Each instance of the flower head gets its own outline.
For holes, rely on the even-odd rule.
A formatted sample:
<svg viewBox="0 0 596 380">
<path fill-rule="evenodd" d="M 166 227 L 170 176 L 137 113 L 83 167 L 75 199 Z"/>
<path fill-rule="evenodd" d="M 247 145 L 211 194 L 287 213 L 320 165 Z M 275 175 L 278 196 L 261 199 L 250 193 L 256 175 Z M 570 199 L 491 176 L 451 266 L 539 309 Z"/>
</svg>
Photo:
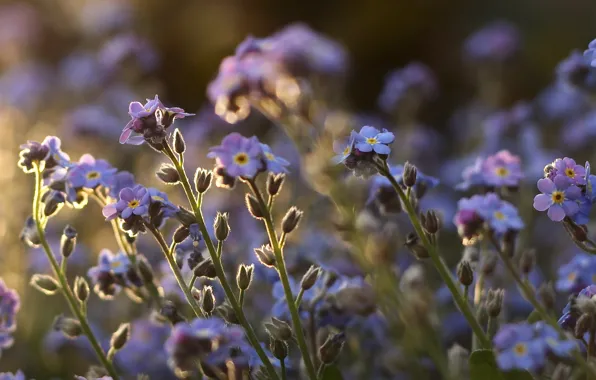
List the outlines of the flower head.
<svg viewBox="0 0 596 380">
<path fill-rule="evenodd" d="M 498 21 L 476 32 L 467 39 L 464 45 L 464 54 L 468 60 L 479 62 L 504 62 L 510 59 L 519 51 L 520 45 L 520 37 L 519 32 L 516 27 L 506 22 Z"/>
<path fill-rule="evenodd" d="M 342 141 L 334 141 L 333 146 L 334 151 L 337 155 L 333 157 L 332 162 L 337 165 L 344 162 L 351 154 L 354 147 L 354 138 L 353 133 L 350 137 L 346 138 Z"/>
<path fill-rule="evenodd" d="M 45 168 L 57 166 L 66 167 L 70 165 L 70 157 L 65 153 L 61 149 L 61 141 L 58 137 L 52 136 L 48 136 L 42 141 L 41 145 L 48 147 L 48 153 L 45 159 L 47 163 Z"/>
<path fill-rule="evenodd" d="M 470 198 L 463 198 L 458 201 L 458 208 L 453 221 L 457 228 L 459 235 L 466 240 L 471 240 L 481 234 L 484 224 L 484 220 L 480 214 L 480 212 L 484 206 L 484 197 L 480 195 L 475 195 Z"/>
<path fill-rule="evenodd" d="M 553 179 L 555 178 L 555 176 L 561 175 L 566 177 L 570 179 L 571 184 L 578 185 L 586 185 L 586 180 L 585 176 L 586 174 L 586 170 L 584 166 L 578 165 L 576 163 L 573 159 L 566 157 L 562 159 L 558 157 L 552 164 L 553 169 L 549 171 L 548 178 Z"/>
<path fill-rule="evenodd" d="M 16 328 L 16 315 L 20 308 L 20 299 L 15 290 L 9 289 L 0 277 L 0 350 L 8 348 L 12 346 L 14 341 L 12 337 L 12 333 Z"/>
<path fill-rule="evenodd" d="M 221 146 L 212 147 L 208 155 L 209 158 L 215 158 L 218 166 L 223 167 L 228 175 L 232 177 L 243 177 L 252 178 L 260 171 L 264 169 L 263 155 L 263 151 L 258 139 L 254 136 L 250 138 L 244 137 L 238 133 L 234 132 L 226 136 L 222 141 Z"/>
<path fill-rule="evenodd" d="M 266 170 L 275 174 L 288 173 L 286 166 L 289 166 L 290 164 L 287 160 L 281 157 L 274 155 L 270 147 L 266 144 L 260 143 L 261 149 L 262 147 L 263 156 L 265 160 Z"/>
<path fill-rule="evenodd" d="M 29 173 L 33 172 L 34 168 L 34 163 L 40 165 L 43 160 L 45 168 L 45 160 L 48 156 L 49 152 L 49 147 L 38 142 L 34 141 L 29 141 L 25 144 L 20 145 L 20 149 L 18 165 L 25 173 Z"/>
<path fill-rule="evenodd" d="M 107 161 L 101 159 L 97 160 L 89 154 L 85 154 L 80 158 L 79 162 L 75 164 L 70 168 L 66 177 L 69 186 L 76 189 L 81 188 L 94 189 L 98 186 L 108 187 L 113 182 L 113 178 L 117 171 L 117 169 L 112 167 Z"/>
<path fill-rule="evenodd" d="M 576 293 L 587 286 L 596 282 L 596 256 L 580 252 L 575 255 L 570 262 L 560 267 L 557 272 L 557 280 L 555 284 L 556 290 L 565 293 Z"/>
<path fill-rule="evenodd" d="M 99 253 L 98 260 L 98 264 L 88 270 L 87 274 L 94 286 L 94 290 L 102 299 L 110 299 L 124 287 L 128 286 L 132 283 L 128 279 L 128 275 L 131 270 L 131 263 L 128 257 L 125 253 L 121 252 L 114 254 L 109 249 L 104 249 Z"/>
<path fill-rule="evenodd" d="M 371 126 L 363 126 L 359 133 L 353 132 L 351 133 L 355 143 L 355 148 L 362 152 L 369 152 L 373 151 L 378 154 L 388 155 L 391 151 L 388 145 L 392 143 L 395 138 L 394 134 L 384 129 L 381 131 Z"/>
<path fill-rule="evenodd" d="M 593 298 L 596 294 L 596 285 L 589 285 L 580 291 L 577 295 L 576 299 L 570 300 L 564 308 L 561 316 L 558 321 L 558 324 L 564 328 L 569 330 L 574 331 L 577 322 L 579 318 L 582 313 L 576 306 L 576 300 L 581 298 L 585 299 L 589 299 Z"/>
<path fill-rule="evenodd" d="M 573 216 L 579 211 L 579 207 L 577 201 L 582 196 L 580 188 L 572 184 L 568 177 L 558 175 L 553 179 L 545 178 L 538 180 L 538 189 L 543 193 L 535 196 L 534 201 L 534 208 L 539 211 L 544 211 L 548 210 L 548 215 L 551 220 L 556 221 L 561 221 L 567 216 Z"/>
<path fill-rule="evenodd" d="M 502 200 L 495 193 L 489 193 L 484 196 L 483 202 L 483 206 L 477 210 L 478 214 L 485 220 L 489 228 L 499 235 L 501 235 L 508 231 L 518 231 L 522 229 L 524 225 L 519 215 L 517 208 L 510 203 Z"/>
<path fill-rule="evenodd" d="M 431 70 L 425 65 L 421 63 L 414 62 L 401 69 L 389 73 L 386 78 L 384 87 L 379 97 L 378 102 L 381 109 L 387 113 L 391 113 L 397 110 L 400 105 L 410 103 L 417 104 L 431 99 L 437 93 L 437 82 L 435 77 Z"/>
<path fill-rule="evenodd" d="M 464 183 L 457 185 L 457 189 L 466 190 L 472 186 L 484 186 L 489 188 L 502 187 L 518 187 L 523 176 L 520 158 L 512 154 L 506 150 L 502 150 L 493 155 L 486 158 L 478 158 L 473 165 L 466 168 L 463 173 Z"/>
<path fill-rule="evenodd" d="M 151 199 L 151 196 L 146 188 L 141 185 L 138 185 L 132 188 L 125 188 L 120 191 L 119 195 L 119 199 L 116 203 L 108 204 L 103 208 L 102 212 L 106 220 L 111 220 L 117 217 L 124 219 L 127 219 L 132 216 L 145 216 L 148 212 Z"/>
<path fill-rule="evenodd" d="M 0 373 L 0 380 L 26 380 L 26 378 L 24 374 L 21 370 L 19 370 L 15 373 L 10 373 L 4 372 Z"/>
</svg>

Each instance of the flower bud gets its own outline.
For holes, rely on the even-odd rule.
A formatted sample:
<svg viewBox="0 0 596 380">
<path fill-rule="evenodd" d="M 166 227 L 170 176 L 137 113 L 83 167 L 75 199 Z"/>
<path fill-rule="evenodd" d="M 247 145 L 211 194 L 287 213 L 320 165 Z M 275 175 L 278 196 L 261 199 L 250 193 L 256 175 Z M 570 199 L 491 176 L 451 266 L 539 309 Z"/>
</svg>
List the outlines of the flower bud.
<svg viewBox="0 0 596 380">
<path fill-rule="evenodd" d="M 247 208 L 252 216 L 257 219 L 261 219 L 264 217 L 263 210 L 262 210 L 260 205 L 256 198 L 252 195 L 247 193 L 245 199 L 245 201 Z"/>
<path fill-rule="evenodd" d="M 32 216 L 28 216 L 26 220 L 20 235 L 20 239 L 29 246 L 34 248 L 40 246 L 41 242 L 37 229 L 36 223 Z"/>
<path fill-rule="evenodd" d="M 503 303 L 504 293 L 504 289 L 498 289 L 494 290 L 490 288 L 487 294 L 486 305 L 487 314 L 491 318 L 495 318 L 500 315 Z"/>
<path fill-rule="evenodd" d="M 81 303 L 85 303 L 87 300 L 89 296 L 90 290 L 89 284 L 87 282 L 83 277 L 78 276 L 75 278 L 74 287 L 74 292 L 77 298 Z"/>
<path fill-rule="evenodd" d="M 313 265 L 307 270 L 307 271 L 302 278 L 301 281 L 300 285 L 302 289 L 306 291 L 313 287 L 317 280 L 320 272 L 319 268 Z"/>
<path fill-rule="evenodd" d="M 457 271 L 457 276 L 460 283 L 465 286 L 469 286 L 473 283 L 474 279 L 474 274 L 470 264 L 468 261 L 462 261 L 458 264 Z"/>
<path fill-rule="evenodd" d="M 230 229 L 228 222 L 229 217 L 228 213 L 222 213 L 218 212 L 215 219 L 214 224 L 215 237 L 219 241 L 225 241 L 229 235 Z"/>
<path fill-rule="evenodd" d="M 160 310 L 160 315 L 170 322 L 173 325 L 185 321 L 184 317 L 179 313 L 177 308 L 173 302 L 168 300 L 164 300 L 163 304 Z"/>
<path fill-rule="evenodd" d="M 72 339 L 76 338 L 82 334 L 83 332 L 80 322 L 76 319 L 65 317 L 62 315 L 58 315 L 54 320 L 53 326 L 55 330 L 60 331 L 68 338 Z"/>
<path fill-rule="evenodd" d="M 181 224 L 187 227 L 188 227 L 193 224 L 197 223 L 195 215 L 190 211 L 179 205 L 179 209 L 177 213 L 176 212 L 176 217 Z"/>
<path fill-rule="evenodd" d="M 438 215 L 437 214 L 434 210 L 428 210 L 426 214 L 425 216 L 424 214 L 424 220 L 422 223 L 422 225 L 425 231 L 429 234 L 433 234 L 437 233 L 441 226 L 441 222 Z M 422 213 L 421 216 L 423 215 Z M 422 217 L 421 220 L 422 222 Z"/>
<path fill-rule="evenodd" d="M 194 274 L 198 277 L 204 277 L 212 279 L 216 278 L 217 276 L 216 272 L 215 267 L 211 259 L 205 259 L 197 265 L 194 269 Z"/>
<path fill-rule="evenodd" d="M 195 173 L 194 179 L 196 190 L 198 193 L 202 194 L 206 192 L 210 188 L 212 181 L 213 176 L 212 172 L 202 168 L 198 168 Z"/>
<path fill-rule="evenodd" d="M 68 225 L 65 228 L 61 237 L 61 253 L 63 257 L 67 258 L 71 255 L 74 250 L 75 246 L 76 246 L 77 232 L 72 226 Z"/>
<path fill-rule="evenodd" d="M 287 341 L 291 339 L 293 334 L 292 329 L 288 323 L 282 320 L 272 317 L 270 323 L 265 323 L 265 327 L 267 331 L 268 331 L 272 338 L 280 340 Z"/>
<path fill-rule="evenodd" d="M 124 346 L 128 341 L 130 337 L 130 332 L 131 328 L 130 323 L 122 323 L 119 327 L 113 334 L 111 338 L 110 343 L 111 348 L 117 351 L 124 347 Z"/>
<path fill-rule="evenodd" d="M 299 223 L 303 215 L 303 212 L 293 205 L 287 212 L 283 218 L 282 223 L 282 231 L 286 234 L 288 234 L 295 230 Z"/>
<path fill-rule="evenodd" d="M 154 274 L 151 266 L 144 257 L 138 256 L 138 261 L 137 259 L 138 266 L 138 270 L 143 283 L 146 284 L 150 284 L 152 283 L 154 278 Z"/>
<path fill-rule="evenodd" d="M 52 295 L 56 294 L 60 287 L 57 281 L 52 277 L 48 275 L 40 274 L 34 274 L 31 278 L 30 283 L 34 288 L 47 295 Z"/>
<path fill-rule="evenodd" d="M 404 165 L 402 176 L 403 184 L 407 187 L 412 187 L 416 184 L 417 174 L 417 168 L 413 165 L 407 161 Z"/>
<path fill-rule="evenodd" d="M 44 204 L 44 214 L 46 217 L 50 217 L 57 213 L 64 203 L 66 199 L 64 193 L 60 191 L 51 190 L 44 193 L 42 197 L 42 201 Z"/>
<path fill-rule="evenodd" d="M 540 299 L 547 310 L 554 310 L 556 305 L 556 295 L 555 291 L 551 282 L 546 283 L 542 283 L 538 289 L 537 294 Z"/>
<path fill-rule="evenodd" d="M 429 258 L 430 256 L 427 250 L 421 242 L 419 238 L 416 234 L 412 232 L 407 235 L 405 245 L 415 257 L 419 260 Z"/>
<path fill-rule="evenodd" d="M 269 245 L 264 245 L 260 248 L 255 248 L 254 251 L 259 261 L 264 265 L 268 267 L 273 267 L 276 265 L 276 261 L 274 253 Z"/>
<path fill-rule="evenodd" d="M 178 172 L 174 166 L 170 164 L 162 164 L 159 169 L 156 173 L 156 176 L 163 182 L 167 184 L 176 184 L 180 181 L 180 177 Z"/>
<path fill-rule="evenodd" d="M 178 244 L 182 242 L 188 237 L 190 232 L 187 226 L 182 225 L 178 227 L 174 233 L 173 238 L 174 242 Z"/>
<path fill-rule="evenodd" d="M 209 314 L 214 310 L 215 302 L 215 298 L 212 287 L 210 286 L 205 286 L 203 290 L 201 307 L 205 313 Z"/>
<path fill-rule="evenodd" d="M 520 270 L 523 274 L 528 275 L 533 269 L 536 262 L 536 253 L 534 249 L 528 249 L 524 251 L 521 255 L 519 264 Z"/>
<path fill-rule="evenodd" d="M 270 196 L 275 196 L 280 192 L 285 179 L 285 174 L 283 173 L 277 174 L 269 173 L 266 184 L 267 191 Z"/>
<path fill-rule="evenodd" d="M 345 334 L 342 332 L 334 335 L 329 336 L 327 339 L 319 349 L 319 357 L 321 361 L 326 364 L 330 364 L 334 362 L 338 357 L 343 347 L 345 340 Z"/>
<path fill-rule="evenodd" d="M 245 290 L 249 288 L 252 278 L 254 268 L 254 264 L 248 265 L 241 264 L 238 271 L 236 279 L 237 281 L 237 285 L 240 290 Z"/>
<path fill-rule="evenodd" d="M 184 153 L 186 146 L 184 139 L 182 135 L 179 130 L 180 129 L 176 129 L 174 133 L 173 142 L 174 147 L 174 151 L 179 154 L 180 154 Z"/>
<path fill-rule="evenodd" d="M 287 357 L 288 353 L 288 346 L 286 342 L 279 340 L 275 339 L 271 339 L 270 347 L 270 351 L 272 352 L 274 357 L 280 360 L 284 360 Z"/>
</svg>

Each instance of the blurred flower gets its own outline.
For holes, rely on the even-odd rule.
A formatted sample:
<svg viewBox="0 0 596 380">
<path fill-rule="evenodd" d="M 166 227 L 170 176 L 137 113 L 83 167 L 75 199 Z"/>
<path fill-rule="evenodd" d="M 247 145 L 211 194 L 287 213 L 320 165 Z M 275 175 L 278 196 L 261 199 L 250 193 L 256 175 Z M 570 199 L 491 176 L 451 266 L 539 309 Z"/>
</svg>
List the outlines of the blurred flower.
<svg viewBox="0 0 596 380">
<path fill-rule="evenodd" d="M 582 289 L 595 282 L 596 278 L 596 256 L 582 252 L 580 252 L 573 256 L 572 260 L 558 269 L 557 274 L 558 278 L 555 285 L 557 291 L 567 293 L 577 293 Z"/>
<path fill-rule="evenodd" d="M 511 324 L 501 327 L 494 339 L 495 347 L 499 352 L 497 358 L 498 365 L 501 370 L 508 371 L 515 369 L 524 369 L 534 372 L 543 366 L 545 361 L 544 352 L 544 345 L 542 341 L 534 338 L 535 333 L 531 325 L 524 323 L 522 324 Z"/>
<path fill-rule="evenodd" d="M 464 55 L 466 59 L 475 62 L 491 62 L 502 63 L 513 58 L 516 53 L 520 50 L 520 37 L 519 32 L 516 27 L 509 23 L 504 21 L 497 21 L 472 34 L 465 42 L 464 47 Z"/>
<path fill-rule="evenodd" d="M 91 135 L 105 138 L 110 140 L 116 138 L 120 135 L 122 122 L 119 118 L 111 114 L 105 106 L 97 104 L 89 104 L 81 106 L 75 108 L 65 116 L 65 124 L 77 135 Z"/>
<path fill-rule="evenodd" d="M 0 279 L 0 354 L 3 349 L 6 349 L 12 346 L 14 341 L 12 334 L 16 328 L 16 315 L 20 308 L 20 299 L 16 291 L 8 288 L 1 277 Z"/>
<path fill-rule="evenodd" d="M 332 162 L 337 165 L 344 162 L 351 154 L 354 147 L 354 136 L 353 134 L 341 141 L 338 140 L 334 141 L 333 146 L 334 152 L 338 154 L 332 158 Z"/>
<path fill-rule="evenodd" d="M 574 332 L 577 322 L 582 313 L 575 306 L 575 300 L 573 299 L 567 303 L 562 312 L 562 314 L 557 323 L 562 327 L 573 332 Z M 580 298 L 589 299 L 593 298 L 596 294 L 596 285 L 589 285 L 578 293 L 576 298 Z"/>
<path fill-rule="evenodd" d="M 104 0 L 99 2 L 93 1 L 85 2 L 81 10 L 79 22 L 83 30 L 87 33 L 93 35 L 105 35 L 117 30 L 126 28 L 131 25 L 134 10 L 132 4 L 127 0 Z"/>
<path fill-rule="evenodd" d="M 10 63 L 17 61 L 27 54 L 27 49 L 31 47 L 39 40 L 41 29 L 41 21 L 38 12 L 31 4 L 19 2 L 13 3 L 5 3 L 0 8 L 0 49 L 3 53 L 3 59 L 8 59 Z"/>
<path fill-rule="evenodd" d="M 0 380 L 26 380 L 26 378 L 24 374 L 21 370 L 19 370 L 15 373 L 11 373 L 5 372 L 0 373 Z"/>
<path fill-rule="evenodd" d="M 42 142 L 41 145 L 48 148 L 48 153 L 45 159 L 47 161 L 46 168 L 50 167 L 59 166 L 65 167 L 70 166 L 70 157 L 65 153 L 61 149 L 61 141 L 58 137 L 52 136 L 46 136 Z"/>
<path fill-rule="evenodd" d="M 229 176 L 236 177 L 240 176 L 250 178 L 254 177 L 258 172 L 264 168 L 263 157 L 263 151 L 258 139 L 254 136 L 250 138 L 244 137 L 237 132 L 233 132 L 224 138 L 220 146 L 212 147 L 207 156 L 216 159 L 216 164 L 224 169 Z"/>
<path fill-rule="evenodd" d="M 458 201 L 458 209 L 453 221 L 456 226 L 460 236 L 465 239 L 473 239 L 482 233 L 484 221 L 480 215 L 480 211 L 484 206 L 485 198 L 480 195 L 475 195 L 470 198 L 463 198 Z"/>
<path fill-rule="evenodd" d="M 590 93 L 596 90 L 596 69 L 589 64 L 579 51 L 573 51 L 568 57 L 559 63 L 556 70 L 557 76 L 557 80 L 569 87 Z"/>
<path fill-rule="evenodd" d="M 94 286 L 94 291 L 103 299 L 110 299 L 120 291 L 121 287 L 129 285 L 126 276 L 131 268 L 129 259 L 124 253 L 120 252 L 115 255 L 107 249 L 103 249 L 99 254 L 98 259 L 98 265 L 89 269 L 87 274 Z"/>
<path fill-rule="evenodd" d="M 502 150 L 493 155 L 486 158 L 478 158 L 473 166 L 469 166 L 464 170 L 463 175 L 464 181 L 456 186 L 457 189 L 465 190 L 473 186 L 484 186 L 489 188 L 502 187 L 518 187 L 523 176 L 520 158 L 512 154 L 506 150 Z"/>
<path fill-rule="evenodd" d="M 548 211 L 549 218 L 554 221 L 562 221 L 565 216 L 573 216 L 579 211 L 579 207 L 576 201 L 581 197 L 581 190 L 576 186 L 571 184 L 568 178 L 564 176 L 557 175 L 554 179 L 554 181 L 548 178 L 543 178 L 538 181 L 538 189 L 543 193 L 535 196 L 534 201 L 534 208 L 539 211 Z"/>
<path fill-rule="evenodd" d="M 272 173 L 277 174 L 284 173 L 288 173 L 286 166 L 289 166 L 290 164 L 288 161 L 281 157 L 274 155 L 270 147 L 266 144 L 260 143 L 264 158 L 265 158 L 266 170 Z"/>
<path fill-rule="evenodd" d="M 495 193 L 489 193 L 484 196 L 483 202 L 483 206 L 476 211 L 482 217 L 488 225 L 496 234 L 501 235 L 508 231 L 520 231 L 524 226 L 523 222 L 520 217 L 517 208 L 510 203 L 502 200 Z"/>
<path fill-rule="evenodd" d="M 113 175 L 108 186 L 109 192 L 110 197 L 114 198 L 118 198 L 120 191 L 125 188 L 133 188 L 135 185 L 135 178 L 133 174 L 129 172 L 125 171 L 121 171 Z"/>
<path fill-rule="evenodd" d="M 378 100 L 379 107 L 386 113 L 393 113 L 405 104 L 413 105 L 416 107 L 422 102 L 430 100 L 436 95 L 437 89 L 437 82 L 435 76 L 427 66 L 421 63 L 413 62 L 401 69 L 396 70 L 388 74 L 386 77 L 384 86 Z"/>
<path fill-rule="evenodd" d="M 149 209 L 149 205 L 151 200 L 151 196 L 146 188 L 141 185 L 138 185 L 132 188 L 125 188 L 120 191 L 118 201 L 104 206 L 102 212 L 107 221 L 119 217 L 123 219 L 127 219 L 133 215 L 140 216 L 145 216 Z"/>
<path fill-rule="evenodd" d="M 60 82 L 67 88 L 77 92 L 81 92 L 93 89 L 97 87 L 103 83 L 105 79 L 105 74 L 102 70 L 94 54 L 82 51 L 80 52 L 75 52 L 63 59 L 59 68 Z"/>
<path fill-rule="evenodd" d="M 116 72 L 127 60 L 132 60 L 136 67 L 142 71 L 147 72 L 154 70 L 157 66 L 159 61 L 158 57 L 154 49 L 146 39 L 131 33 L 118 35 L 107 41 L 98 53 L 98 60 L 103 70 L 109 73 Z"/>
<path fill-rule="evenodd" d="M 0 76 L 0 104 L 9 106 L 31 112 L 37 109 L 42 104 L 42 100 L 50 89 L 52 76 L 48 68 L 39 64 L 30 62 L 26 62 L 15 66 L 3 72 Z M 47 103 L 48 99 L 44 99 L 44 107 L 48 107 Z"/>
<path fill-rule="evenodd" d="M 113 177 L 116 173 L 117 169 L 112 167 L 107 161 L 100 159 L 97 160 L 89 154 L 84 154 L 77 163 L 72 166 L 68 172 L 67 177 L 67 181 L 72 188 L 81 188 L 94 189 L 99 186 L 107 187 L 113 182 Z"/>
</svg>

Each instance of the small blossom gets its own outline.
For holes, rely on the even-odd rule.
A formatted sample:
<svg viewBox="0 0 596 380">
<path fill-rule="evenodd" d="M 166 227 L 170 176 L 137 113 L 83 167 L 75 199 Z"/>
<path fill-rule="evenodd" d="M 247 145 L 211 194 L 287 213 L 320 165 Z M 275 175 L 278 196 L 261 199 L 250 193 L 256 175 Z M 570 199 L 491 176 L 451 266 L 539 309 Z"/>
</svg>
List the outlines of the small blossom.
<svg viewBox="0 0 596 380">
<path fill-rule="evenodd" d="M 61 141 L 58 137 L 52 136 L 48 136 L 42 141 L 41 145 L 48 147 L 48 153 L 45 159 L 47 162 L 46 168 L 51 167 L 57 166 L 66 167 L 70 165 L 70 157 L 65 153 L 61 149 Z"/>
<path fill-rule="evenodd" d="M 483 206 L 477 210 L 478 214 L 485 220 L 488 225 L 488 227 L 498 234 L 503 234 L 508 231 L 518 231 L 522 229 L 524 225 L 519 215 L 517 208 L 510 203 L 502 200 L 495 193 L 489 193 L 484 196 Z"/>
<path fill-rule="evenodd" d="M 265 161 L 266 166 L 266 170 L 272 173 L 277 174 L 284 173 L 288 173 L 286 166 L 290 165 L 289 161 L 281 157 L 274 155 L 270 147 L 266 144 L 260 143 Z"/>
<path fill-rule="evenodd" d="M 355 142 L 355 148 L 362 152 L 369 152 L 373 151 L 378 154 L 388 155 L 391 151 L 388 145 L 392 143 L 395 138 L 394 134 L 384 129 L 382 131 L 370 126 L 365 126 L 361 128 L 360 133 L 352 132 L 352 135 Z"/>
<path fill-rule="evenodd" d="M 421 63 L 414 62 L 401 69 L 393 71 L 386 76 L 384 87 L 379 97 L 378 102 L 380 108 L 387 113 L 392 113 L 399 109 L 402 104 L 414 103 L 417 107 L 419 103 L 430 100 L 436 95 L 437 89 L 437 82 L 435 77 L 431 70 L 425 65 Z"/>
<path fill-rule="evenodd" d="M 548 210 L 548 215 L 551 220 L 556 221 L 561 221 L 567 216 L 573 216 L 579 211 L 579 207 L 576 201 L 582 196 L 580 188 L 571 184 L 567 177 L 561 176 L 555 176 L 554 181 L 547 178 L 538 180 L 538 189 L 543 193 L 535 196 L 534 201 L 534 208 L 539 211 L 544 211 Z"/>
<path fill-rule="evenodd" d="M 580 252 L 575 255 L 570 262 L 560 267 L 557 272 L 557 279 L 555 286 L 557 291 L 567 293 L 576 293 L 591 284 L 596 282 L 596 256 Z"/>
<path fill-rule="evenodd" d="M 498 21 L 476 32 L 467 39 L 464 45 L 464 54 L 467 59 L 476 62 L 495 62 L 499 63 L 504 62 L 512 58 L 520 50 L 520 37 L 519 32 L 516 27 L 506 22 Z"/>
<path fill-rule="evenodd" d="M 38 165 L 48 157 L 49 151 L 49 147 L 38 142 L 33 141 L 29 141 L 25 144 L 20 145 L 21 150 L 19 154 L 20 158 L 18 162 L 18 166 L 26 173 L 33 173 L 33 163 L 37 163 Z"/>
<path fill-rule="evenodd" d="M 232 177 L 238 177 L 238 176 L 250 178 L 254 177 L 258 172 L 264 168 L 263 159 L 263 153 L 262 148 L 258 140 L 255 136 L 248 138 L 244 137 L 238 133 L 234 132 L 226 136 L 222 141 L 221 146 L 212 147 L 208 155 L 209 158 L 215 158 L 218 166 L 224 168 L 227 174 Z"/>
<path fill-rule="evenodd" d="M 137 216 L 145 216 L 149 209 L 149 205 L 151 200 L 151 196 L 146 188 L 140 185 L 138 185 L 133 188 L 125 188 L 120 191 L 118 202 L 106 205 L 103 209 L 102 212 L 106 220 L 111 220 L 117 217 L 124 219 L 126 219 L 134 215 Z"/>
<path fill-rule="evenodd" d="M 16 315 L 20 308 L 20 299 L 15 290 L 9 289 L 0 277 L 0 354 L 3 348 L 4 349 L 11 347 L 14 341 L 12 335 L 12 334 L 16 328 Z"/>
<path fill-rule="evenodd" d="M 586 183 L 585 174 L 586 176 L 586 170 L 582 165 L 577 165 L 575 161 L 570 158 L 566 157 L 562 159 L 559 158 L 554 161 L 552 165 L 555 168 L 549 172 L 548 177 L 553 180 L 555 176 L 560 175 L 568 177 L 572 184 L 579 185 L 585 185 Z"/>
<path fill-rule="evenodd" d="M 129 172 L 125 171 L 120 171 L 111 177 L 108 187 L 110 191 L 109 192 L 110 197 L 114 198 L 118 198 L 120 191 L 124 188 L 129 187 L 131 188 L 135 186 L 135 178 L 133 174 Z"/>
<path fill-rule="evenodd" d="M 520 158 L 512 154 L 506 150 L 502 150 L 493 155 L 486 158 L 478 158 L 472 166 L 465 168 L 463 174 L 464 182 L 455 187 L 461 190 L 466 190 L 473 186 L 484 186 L 489 188 L 502 187 L 518 187 L 523 176 Z"/>
<path fill-rule="evenodd" d="M 98 260 L 98 264 L 88 270 L 87 274 L 94 286 L 94 290 L 102 299 L 110 299 L 121 290 L 121 288 L 129 285 L 127 278 L 127 274 L 131 268 L 131 263 L 127 255 L 121 252 L 114 255 L 109 249 L 104 249 L 99 253 Z"/>
<path fill-rule="evenodd" d="M 66 176 L 66 179 L 71 188 L 81 188 L 94 189 L 99 186 L 107 187 L 113 182 L 113 177 L 116 173 L 117 169 L 112 167 L 107 161 L 101 159 L 97 160 L 89 154 L 85 154 L 80 158 L 79 162 L 71 167 Z"/>
<path fill-rule="evenodd" d="M 332 158 L 332 162 L 337 165 L 344 162 L 351 154 L 354 147 L 354 138 L 352 134 L 351 136 L 347 138 L 343 141 L 334 141 L 333 146 L 334 152 L 338 154 Z"/>
<path fill-rule="evenodd" d="M 479 195 L 475 195 L 470 198 L 464 198 L 458 201 L 458 209 L 453 221 L 457 228 L 458 232 L 462 238 L 469 240 L 473 239 L 482 233 L 484 221 L 480 213 L 484 206 L 485 201 L 483 196 Z"/>
<path fill-rule="evenodd" d="M 0 380 L 26 380 L 26 378 L 24 374 L 21 370 L 19 370 L 15 373 L 11 373 L 5 372 L 0 373 Z"/>
<path fill-rule="evenodd" d="M 569 330 L 574 331 L 577 322 L 581 314 L 581 313 L 576 307 L 575 303 L 577 299 L 589 299 L 593 298 L 596 294 L 596 285 L 589 285 L 580 291 L 574 301 L 573 299 L 567 303 L 562 312 L 562 314 L 557 323 L 562 327 Z"/>
</svg>

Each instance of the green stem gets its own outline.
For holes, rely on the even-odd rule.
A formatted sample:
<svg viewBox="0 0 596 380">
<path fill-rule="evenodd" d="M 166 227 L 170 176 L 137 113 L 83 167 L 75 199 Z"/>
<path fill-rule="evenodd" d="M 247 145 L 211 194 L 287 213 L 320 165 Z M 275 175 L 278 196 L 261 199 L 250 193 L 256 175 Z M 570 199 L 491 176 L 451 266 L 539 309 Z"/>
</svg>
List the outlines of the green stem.
<svg viewBox="0 0 596 380">
<path fill-rule="evenodd" d="M 173 242 L 169 248 L 162 234 L 156 227 L 149 223 L 146 223 L 147 229 L 151 232 L 158 243 L 167 260 L 179 286 L 183 292 L 187 301 L 194 313 L 199 318 L 205 318 L 204 314 L 198 305 L 185 281 L 175 260 L 174 255 L 174 251 L 176 244 Z"/>
<path fill-rule="evenodd" d="M 495 335 L 498 329 L 499 324 L 497 318 L 489 317 L 488 320 L 487 328 L 487 332 L 490 340 L 491 339 L 495 336 Z"/>
<path fill-rule="evenodd" d="M 280 362 L 281 372 L 281 376 L 282 380 L 286 380 L 287 378 L 287 374 L 285 362 L 285 359 L 281 359 Z"/>
<path fill-rule="evenodd" d="M 469 304 L 469 286 L 465 285 L 467 286 L 464 286 L 464 298 L 465 302 Z"/>
<path fill-rule="evenodd" d="M 170 146 L 166 143 L 163 153 L 169 158 L 176 168 L 180 176 L 180 181 L 193 211 L 200 231 L 205 241 L 206 246 L 214 264 L 217 276 L 229 302 L 233 309 L 240 323 L 243 327 L 249 341 L 257 353 L 263 363 L 270 378 L 275 379 L 279 378 L 276 371 L 261 345 L 254 330 L 248 321 L 226 277 L 223 266 L 207 229 L 200 205 L 196 199 L 185 170 L 174 154 Z"/>
<path fill-rule="evenodd" d="M 188 286 L 190 290 L 191 289 L 193 288 L 196 281 L 198 277 L 193 273 L 193 274 Z"/>
<path fill-rule="evenodd" d="M 78 303 L 70 287 L 66 278 L 61 271 L 58 263 L 46 239 L 42 221 L 40 217 L 40 206 L 42 187 L 42 182 L 41 171 L 38 165 L 34 163 L 35 171 L 35 190 L 33 202 L 33 217 L 35 221 L 38 235 L 39 235 L 40 242 L 49 261 L 53 271 L 59 282 L 66 300 L 73 314 L 79 321 L 84 334 L 87 336 L 99 360 L 111 377 L 115 380 L 119 379 L 117 372 L 107 357 L 101 346 L 93 333 L 87 320 L 82 310 L 78 307 Z"/>
<path fill-rule="evenodd" d="M 293 295 L 283 255 L 273 223 L 271 213 L 267 210 L 267 206 L 254 180 L 250 180 L 246 182 L 259 203 L 264 215 L 264 221 L 267 233 L 276 258 L 276 265 L 284 290 L 286 301 L 291 315 L 292 323 L 300 350 L 302 355 L 309 378 L 313 380 L 317 378 L 314 366 L 311 359 L 305 338 L 299 312 L 294 301 L 295 300 Z"/>
<path fill-rule="evenodd" d="M 239 295 L 239 302 L 241 307 L 243 307 L 245 295 L 245 290 L 241 289 L 240 288 Z"/>
<path fill-rule="evenodd" d="M 296 308 L 299 308 L 302 301 L 302 300 L 304 293 L 304 289 L 301 287 L 297 296 L 294 303 L 295 303 Z"/>
<path fill-rule="evenodd" d="M 319 367 L 318 368 L 317 372 L 316 379 L 321 380 L 322 380 L 324 372 L 326 365 L 325 363 L 321 363 Z"/>
<path fill-rule="evenodd" d="M 406 195 L 389 170 L 385 160 L 383 164 L 378 166 L 379 172 L 389 180 L 404 205 L 405 209 L 416 232 L 427 250 L 434 265 L 443 280 L 449 289 L 455 302 L 475 334 L 478 338 L 480 343 L 483 348 L 491 348 L 491 343 L 475 317 L 469 305 L 461 294 L 447 266 L 437 252 L 436 246 L 432 244 L 423 230 L 416 212 Z"/>
</svg>

